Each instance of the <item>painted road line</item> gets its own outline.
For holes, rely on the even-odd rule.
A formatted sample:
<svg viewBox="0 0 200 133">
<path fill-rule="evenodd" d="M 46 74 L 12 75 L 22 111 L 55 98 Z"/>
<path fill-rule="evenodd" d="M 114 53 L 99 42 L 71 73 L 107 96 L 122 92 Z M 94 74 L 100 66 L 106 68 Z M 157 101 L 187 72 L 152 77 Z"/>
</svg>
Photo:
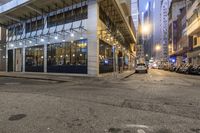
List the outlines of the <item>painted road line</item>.
<svg viewBox="0 0 200 133">
<path fill-rule="evenodd" d="M 149 126 L 143 125 L 131 124 L 127 124 L 126 127 L 129 128 L 144 128 L 149 129 Z"/>
<path fill-rule="evenodd" d="M 137 132 L 138 133 L 147 133 L 142 129 L 138 129 Z"/>
</svg>

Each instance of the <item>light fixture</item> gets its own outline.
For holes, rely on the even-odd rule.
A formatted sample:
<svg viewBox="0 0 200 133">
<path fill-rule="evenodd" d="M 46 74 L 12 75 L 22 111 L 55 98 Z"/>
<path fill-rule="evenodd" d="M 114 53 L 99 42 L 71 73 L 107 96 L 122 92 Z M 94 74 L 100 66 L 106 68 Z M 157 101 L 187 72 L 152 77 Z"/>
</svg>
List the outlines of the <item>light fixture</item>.
<svg viewBox="0 0 200 133">
<path fill-rule="evenodd" d="M 14 44 L 9 45 L 12 47 L 14 47 Z"/>
<path fill-rule="evenodd" d="M 22 42 L 19 42 L 20 47 L 22 44 Z"/>
<path fill-rule="evenodd" d="M 85 38 L 83 37 L 82 35 L 80 38 L 81 40 Z"/>
<path fill-rule="evenodd" d="M 64 39 L 61 41 L 65 42 L 67 40 Z"/>
<path fill-rule="evenodd" d="M 44 42 L 44 40 L 45 39 L 41 38 L 41 42 Z"/>
<path fill-rule="evenodd" d="M 29 43 L 31 44 L 32 42 L 30 39 Z"/>
<path fill-rule="evenodd" d="M 55 36 L 56 41 L 58 38 L 58 36 Z"/>
<path fill-rule="evenodd" d="M 73 37 L 74 37 L 74 33 L 71 33 L 70 36 Z"/>
</svg>

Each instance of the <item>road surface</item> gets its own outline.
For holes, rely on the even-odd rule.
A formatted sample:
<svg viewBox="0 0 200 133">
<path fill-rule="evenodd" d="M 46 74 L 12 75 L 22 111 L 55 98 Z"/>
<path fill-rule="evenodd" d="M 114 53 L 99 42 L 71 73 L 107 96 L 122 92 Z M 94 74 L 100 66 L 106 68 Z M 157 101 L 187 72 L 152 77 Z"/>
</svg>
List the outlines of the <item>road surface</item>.
<svg viewBox="0 0 200 133">
<path fill-rule="evenodd" d="M 85 78 L 83 79 L 76 78 L 72 81 L 68 82 L 60 82 L 25 79 L 10 78 L 0 77 L 0 133 L 200 133 L 200 76 L 185 75 L 158 70 L 150 70 L 148 74 L 135 74 L 127 78 L 119 80 L 110 80 Z"/>
</svg>

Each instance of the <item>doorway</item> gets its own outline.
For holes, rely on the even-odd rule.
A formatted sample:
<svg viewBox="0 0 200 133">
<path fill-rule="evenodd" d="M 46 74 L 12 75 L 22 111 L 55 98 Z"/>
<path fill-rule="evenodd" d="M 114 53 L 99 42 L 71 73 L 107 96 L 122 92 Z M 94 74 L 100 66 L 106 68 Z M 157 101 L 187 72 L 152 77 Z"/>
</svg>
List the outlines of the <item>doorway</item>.
<svg viewBox="0 0 200 133">
<path fill-rule="evenodd" d="M 22 49 L 16 49 L 15 52 L 15 71 L 18 72 L 22 72 L 22 57 L 23 59 L 22 54 Z"/>
<path fill-rule="evenodd" d="M 13 50 L 8 50 L 8 64 L 7 68 L 8 70 L 6 71 L 10 72 L 13 72 Z"/>
</svg>

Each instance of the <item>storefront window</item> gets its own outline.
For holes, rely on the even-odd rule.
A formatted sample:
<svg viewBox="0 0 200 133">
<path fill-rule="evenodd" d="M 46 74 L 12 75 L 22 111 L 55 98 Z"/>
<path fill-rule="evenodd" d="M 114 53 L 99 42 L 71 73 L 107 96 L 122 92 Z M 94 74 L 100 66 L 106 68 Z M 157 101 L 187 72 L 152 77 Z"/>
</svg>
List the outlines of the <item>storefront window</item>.
<svg viewBox="0 0 200 133">
<path fill-rule="evenodd" d="M 31 72 L 43 72 L 44 70 L 43 71 L 44 61 L 44 47 L 42 46 L 35 46 L 37 47 L 32 47 L 26 48 L 26 59 L 25 57 L 26 61 L 25 59 L 26 63 L 26 71 Z"/>
<path fill-rule="evenodd" d="M 48 53 L 47 51 L 48 60 L 47 62 L 48 66 L 47 71 L 50 72 L 57 72 L 76 73 L 87 73 L 87 40 L 78 40 L 80 41 L 69 42 L 58 44 L 52 44 L 48 45 Z"/>
<path fill-rule="evenodd" d="M 100 40 L 99 51 L 99 73 L 104 73 L 113 72 L 113 57 L 112 46 L 103 41 Z"/>
</svg>

